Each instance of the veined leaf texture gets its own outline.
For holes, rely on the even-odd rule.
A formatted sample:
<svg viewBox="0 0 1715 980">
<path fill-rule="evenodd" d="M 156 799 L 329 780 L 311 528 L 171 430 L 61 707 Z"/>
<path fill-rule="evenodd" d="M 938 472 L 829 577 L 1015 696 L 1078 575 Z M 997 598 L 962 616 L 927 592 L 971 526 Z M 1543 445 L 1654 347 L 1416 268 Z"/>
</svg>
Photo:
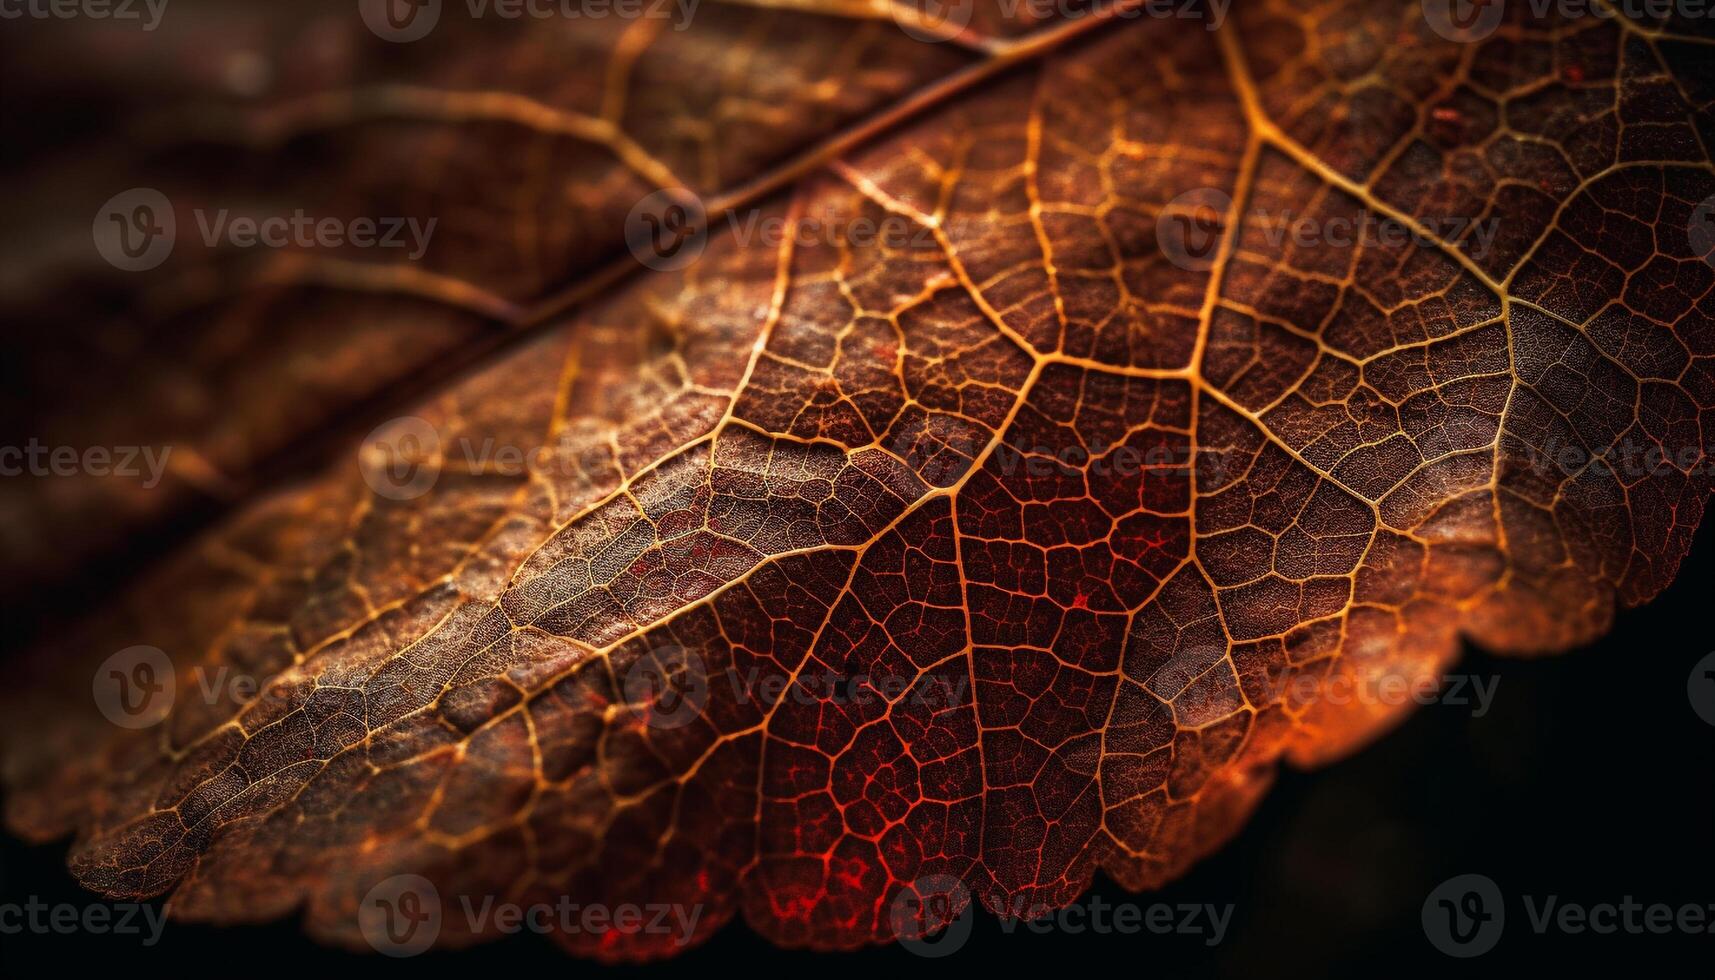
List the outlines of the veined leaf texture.
<svg viewBox="0 0 1715 980">
<path fill-rule="evenodd" d="M 114 151 L 20 163 L 65 173 L 23 217 L 45 227 L 138 184 L 172 202 L 180 245 L 148 277 L 67 271 L 51 247 L 17 256 L 7 318 L 28 319 L 27 349 L 61 352 L 69 324 L 90 336 L 61 384 L 32 409 L 54 439 L 173 446 L 157 487 L 97 480 L 8 489 L 8 582 L 83 561 L 212 498 L 225 515 L 20 665 L 4 691 L 9 827 L 34 840 L 75 834 L 74 873 L 107 896 L 170 896 L 173 915 L 228 923 L 303 914 L 317 937 L 362 946 L 359 906 L 379 881 L 415 874 L 443 893 L 697 906 L 693 941 L 739 918 L 776 943 L 834 950 L 890 940 L 932 889 L 1010 916 L 1073 902 L 1099 871 L 1136 890 L 1163 885 L 1239 831 L 1281 764 L 1315 765 L 1374 739 L 1411 705 L 1328 695 L 1387 679 L 1431 685 L 1468 641 L 1504 653 L 1545 654 L 1588 641 L 1670 583 L 1708 503 L 1715 378 L 1715 62 L 1708 20 L 1379 0 L 1097 5 L 1067 12 L 983 1 L 958 9 L 833 1 L 703 4 L 690 17 L 482 23 L 450 5 L 431 34 L 405 44 L 375 35 L 346 3 L 239 8 L 181 0 L 207 27 L 107 49 L 93 66 L 48 43 L 18 63 L 103 93 Z M 302 209 L 343 219 L 396 217 L 421 250 L 199 247 L 217 221 Z M 682 946 L 655 932 L 562 935 L 574 954 L 610 959 L 660 958 Z M 163 695 L 159 715 L 119 725 L 89 695 L 110 673 Z M 440 942 L 479 938 L 450 916 Z"/>
</svg>

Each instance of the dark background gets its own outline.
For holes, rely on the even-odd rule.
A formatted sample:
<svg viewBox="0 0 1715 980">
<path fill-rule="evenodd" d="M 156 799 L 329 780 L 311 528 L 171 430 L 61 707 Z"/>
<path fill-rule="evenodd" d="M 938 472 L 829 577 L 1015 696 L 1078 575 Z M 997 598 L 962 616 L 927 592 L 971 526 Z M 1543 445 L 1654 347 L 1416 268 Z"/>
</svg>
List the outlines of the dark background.
<svg viewBox="0 0 1715 980">
<path fill-rule="evenodd" d="M 980 913 L 970 943 L 946 960 L 925 960 L 896 945 L 837 956 L 774 949 L 738 923 L 674 960 L 648 967 L 607 968 L 570 959 L 545 938 L 526 935 L 459 952 L 436 952 L 400 961 L 330 950 L 305 939 L 294 922 L 226 929 L 169 923 L 159 945 L 146 948 L 138 936 L 82 933 L 0 935 L 0 978 L 115 971 L 148 976 L 226 972 L 265 976 L 312 971 L 413 973 L 446 969 L 500 976 L 708 976 L 741 971 L 806 978 L 860 971 L 871 978 L 914 969 L 956 975 L 1005 972 L 1034 980 L 1110 980 L 1167 977 L 1279 977 L 1439 975 L 1715 975 L 1715 936 L 1533 935 L 1521 901 L 1524 894 L 1573 902 L 1715 903 L 1715 728 L 1701 722 L 1687 702 L 1686 681 L 1693 664 L 1715 647 L 1708 616 L 1715 588 L 1715 521 L 1712 514 L 1673 586 L 1648 607 L 1622 613 L 1611 635 L 1591 647 L 1542 660 L 1502 659 L 1471 650 L 1456 672 L 1500 679 L 1491 711 L 1478 719 L 1466 705 L 1434 704 L 1417 710 L 1400 728 L 1351 758 L 1313 773 L 1284 771 L 1247 828 L 1225 848 L 1168 889 L 1137 897 L 1101 879 L 1094 889 L 1104 902 L 1234 904 L 1226 941 L 1209 949 L 1201 936 L 1007 932 Z M 119 105 L 101 85 L 103 63 L 92 61 L 54 75 L 80 81 L 80 89 L 42 98 L 27 40 L 0 49 L 0 167 L 22 164 L 26 144 L 69 145 L 105 128 Z M 1427 942 L 1420 919 L 1424 898 L 1442 881 L 1465 872 L 1488 875 L 1508 897 L 1506 932 L 1495 950 L 1475 960 L 1450 960 Z M 65 843 L 30 847 L 0 833 L 0 903 L 96 903 L 64 870 Z M 0 599 L 0 648 L 20 648 L 94 597 L 93 587 L 45 578 Z M 129 541 L 91 574 L 108 589 L 195 528 L 176 527 Z M 26 404 L 29 359 L 11 336 L 0 382 Z"/>
<path fill-rule="evenodd" d="M 979 913 L 970 942 L 948 959 L 925 960 L 896 945 L 837 956 L 773 949 L 741 924 L 730 925 L 710 942 L 662 965 L 612 968 L 570 960 L 546 938 L 525 934 L 484 946 L 394 961 L 322 948 L 302 936 L 294 922 L 226 929 L 169 923 L 158 945 L 146 948 L 138 935 L 0 935 L 0 974 L 17 978 L 45 971 L 121 970 L 154 973 L 349 971 L 577 971 L 579 975 L 656 976 L 741 971 L 786 974 L 997 971 L 1058 978 L 1061 974 L 1248 977 L 1549 974 L 1555 972 L 1706 976 L 1715 960 L 1715 935 L 1534 934 L 1521 897 L 1557 895 L 1562 902 L 1715 903 L 1715 730 L 1692 711 L 1685 688 L 1692 666 L 1715 646 L 1708 620 L 1715 579 L 1715 533 L 1707 521 L 1675 584 L 1648 607 L 1622 612 L 1611 635 L 1591 647 L 1539 660 L 1500 659 L 1472 650 L 1454 672 L 1500 678 L 1488 714 L 1475 718 L 1471 707 L 1437 703 L 1418 709 L 1403 726 L 1355 756 L 1314 773 L 1285 771 L 1247 828 L 1228 847 L 1166 890 L 1135 897 L 1102 879 L 1095 890 L 1106 902 L 1235 904 L 1225 942 L 1211 949 L 1196 935 L 1004 932 L 994 919 Z M 1488 875 L 1507 897 L 1505 933 L 1494 950 L 1476 959 L 1452 960 L 1429 944 L 1420 921 L 1424 898 L 1443 880 L 1466 872 Z M 31 848 L 7 837 L 0 845 L 0 902 L 94 902 L 63 870 L 64 844 Z"/>
</svg>

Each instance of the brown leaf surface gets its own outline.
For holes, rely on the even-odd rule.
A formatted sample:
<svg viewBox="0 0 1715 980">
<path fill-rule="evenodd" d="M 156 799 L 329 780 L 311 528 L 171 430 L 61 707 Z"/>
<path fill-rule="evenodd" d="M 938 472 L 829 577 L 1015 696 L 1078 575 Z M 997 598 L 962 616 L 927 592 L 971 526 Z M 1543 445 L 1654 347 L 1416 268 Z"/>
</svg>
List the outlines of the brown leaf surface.
<svg viewBox="0 0 1715 980">
<path fill-rule="evenodd" d="M 36 658 L 26 698 L 8 708 L 9 821 L 35 839 L 79 832 L 71 863 L 85 884 L 114 896 L 171 893 L 174 915 L 229 922 L 304 910 L 316 935 L 361 945 L 356 905 L 381 878 L 417 873 L 448 895 L 703 905 L 698 939 L 738 914 L 776 942 L 836 949 L 893 937 L 890 907 L 912 882 L 946 874 L 1003 914 L 1072 901 L 1100 869 L 1133 889 L 1162 884 L 1237 831 L 1283 757 L 1306 765 L 1351 750 L 1406 709 L 1325 694 L 1387 676 L 1432 683 L 1467 639 L 1499 650 L 1540 653 L 1587 641 L 1670 581 L 1707 503 L 1715 382 L 1715 274 L 1687 238 L 1696 206 L 1714 193 L 1715 61 L 1687 25 L 1516 19 L 1479 44 L 1451 43 L 1428 29 L 1415 2 L 1237 4 L 1220 32 L 1181 20 L 1098 16 L 972 47 L 970 82 L 904 94 L 940 70 L 902 67 L 839 112 L 787 111 L 772 138 L 707 172 L 676 156 L 671 170 L 702 192 L 784 153 L 818 122 L 837 153 L 756 205 L 798 229 L 897 219 L 914 233 L 879 245 L 805 234 L 767 242 L 717 222 L 701 260 L 680 271 L 640 274 L 544 322 L 525 343 L 410 410 L 434 432 L 430 490 L 400 499 L 371 490 L 356 454 L 258 500 L 158 569 L 105 619 Z M 513 298 L 561 281 L 577 245 L 533 266 L 509 250 L 522 213 L 565 217 L 564 186 L 622 215 L 649 182 L 617 165 L 556 161 L 557 146 L 532 131 L 535 179 L 460 180 L 457 168 L 525 157 L 475 121 L 432 130 L 442 167 L 417 169 L 431 212 L 453 214 L 458 194 L 509 196 L 427 266 Z M 89 705 L 93 664 L 139 642 L 167 650 L 177 668 L 176 710 L 157 728 L 123 732 Z M 740 91 L 852 74 L 834 53 L 851 31 L 797 13 L 803 56 L 723 61 Z M 1156 231 L 1204 220 L 1180 195 L 1229 201 L 1203 262 L 1171 262 Z M 661 670 L 692 675 L 701 710 L 670 725 L 635 680 Z M 1382 221 L 1413 234 L 1346 246 L 1276 234 L 1287 215 L 1328 228 Z M 577 952 L 614 959 L 671 953 L 661 935 L 561 936 Z M 846 146 L 834 129 L 892 94 L 918 110 Z M 547 447 L 525 474 L 472 462 L 460 445 Z M 255 701 L 198 698 L 197 682 L 222 671 L 266 679 Z M 1660 448 L 1662 465 L 1563 461 L 1613 444 Z M 279 289 L 280 316 L 339 322 L 297 289 Z M 684 125 L 697 111 L 650 109 L 643 129 Z M 758 677 L 796 684 L 801 696 L 756 697 Z M 497 76 L 524 66 L 462 46 Z M 676 44 L 722 46 L 701 21 Z M 950 59 L 952 46 L 912 43 L 925 59 Z M 379 179 L 352 192 L 373 213 Z"/>
<path fill-rule="evenodd" d="M 915 43 L 889 21 L 709 3 L 683 32 L 662 19 L 586 19 L 575 24 L 469 20 L 458 3 L 425 39 L 400 46 L 373 36 L 347 0 L 237 5 L 219 0 L 173 0 L 173 15 L 152 33 L 53 24 L 6 54 L 7 118 L 22 152 L 7 177 L 32 188 L 1 261 L 0 322 L 19 351 L 17 382 L 42 395 L 26 407 L 25 429 L 51 445 L 173 445 L 162 487 L 99 479 L 0 485 L 11 512 L 26 515 L 1 529 L 0 585 L 38 579 L 123 543 L 126 533 L 203 503 L 239 501 L 276 474 L 264 464 L 359 409 L 432 385 L 558 313 L 621 244 L 624 219 L 635 201 L 661 186 L 685 186 L 710 199 L 746 197 L 748 184 L 847 127 L 975 60 L 956 46 Z M 244 249 L 186 244 L 145 280 L 109 268 L 88 246 L 88 220 L 110 195 L 132 186 L 157 187 L 178 205 L 183 239 L 193 239 L 193 210 L 341 218 L 395 216 L 436 223 L 425 254 L 409 262 L 395 249 Z M 85 107 L 95 122 L 53 139 L 66 105 Z"/>
</svg>

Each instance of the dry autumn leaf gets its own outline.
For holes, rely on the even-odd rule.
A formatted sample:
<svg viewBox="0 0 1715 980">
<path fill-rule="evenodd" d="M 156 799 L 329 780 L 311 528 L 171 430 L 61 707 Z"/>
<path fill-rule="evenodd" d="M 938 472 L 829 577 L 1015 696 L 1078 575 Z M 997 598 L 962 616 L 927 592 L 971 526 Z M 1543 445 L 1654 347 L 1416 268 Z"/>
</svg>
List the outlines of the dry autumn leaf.
<svg viewBox="0 0 1715 980">
<path fill-rule="evenodd" d="M 777 943 L 837 949 L 890 940 L 976 902 L 1010 916 L 1074 901 L 1099 870 L 1136 890 L 1163 884 L 1237 832 L 1283 760 L 1307 766 L 1349 752 L 1401 717 L 1411 700 L 1349 693 L 1436 683 L 1465 639 L 1501 652 L 1544 653 L 1590 640 L 1670 582 L 1707 504 L 1715 386 L 1714 35 L 1708 22 L 1633 18 L 1383 0 L 1116 5 L 1034 18 L 986 1 L 950 21 L 882 3 L 806 2 L 704 7 L 681 32 L 660 21 L 446 25 L 394 49 L 350 13 L 234 15 L 209 30 L 281 39 L 271 95 L 162 117 L 139 152 L 187 232 L 208 208 L 439 219 L 417 262 L 298 248 L 240 261 L 222 247 L 175 255 L 120 331 L 179 367 L 41 409 L 46 418 L 182 448 L 168 489 L 229 498 L 232 510 L 76 632 L 41 647 L 6 689 L 8 823 L 31 839 L 76 835 L 74 873 L 108 896 L 170 895 L 173 916 L 232 923 L 303 913 L 317 937 L 364 947 L 373 905 L 404 910 L 404 891 L 699 910 L 681 929 L 559 933 L 573 952 L 612 960 L 664 956 L 740 917 Z M 120 502 L 105 482 L 85 496 L 23 499 L 22 568 L 72 526 L 89 554 L 184 502 L 168 493 Z M 397 416 L 314 472 L 287 479 L 267 459 L 387 399 Z M 433 939 L 458 945 L 493 929 L 449 914 Z M 174 96 L 203 79 L 132 65 Z"/>
</svg>

